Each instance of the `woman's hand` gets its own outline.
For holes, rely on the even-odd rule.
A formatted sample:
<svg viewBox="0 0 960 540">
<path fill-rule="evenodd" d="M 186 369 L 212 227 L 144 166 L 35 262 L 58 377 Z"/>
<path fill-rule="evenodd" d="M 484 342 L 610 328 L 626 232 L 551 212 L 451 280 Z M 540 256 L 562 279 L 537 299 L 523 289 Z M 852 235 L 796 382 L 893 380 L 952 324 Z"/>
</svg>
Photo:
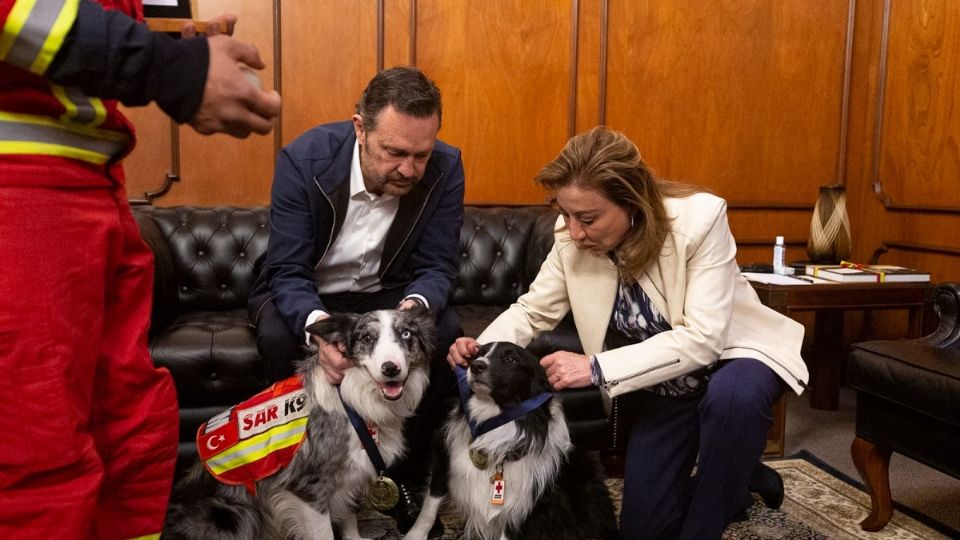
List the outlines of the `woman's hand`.
<svg viewBox="0 0 960 540">
<path fill-rule="evenodd" d="M 480 345 L 475 339 L 468 337 L 460 337 L 451 346 L 448 353 L 447 360 L 451 367 L 454 368 L 459 365 L 466 368 L 468 365 L 468 360 L 474 356 L 478 352 Z"/>
<path fill-rule="evenodd" d="M 550 384 L 557 390 L 572 388 L 585 387 L 591 385 L 591 371 L 590 358 L 586 355 L 563 351 L 559 351 L 543 357 L 540 361 L 541 366 L 545 368 Z"/>
</svg>

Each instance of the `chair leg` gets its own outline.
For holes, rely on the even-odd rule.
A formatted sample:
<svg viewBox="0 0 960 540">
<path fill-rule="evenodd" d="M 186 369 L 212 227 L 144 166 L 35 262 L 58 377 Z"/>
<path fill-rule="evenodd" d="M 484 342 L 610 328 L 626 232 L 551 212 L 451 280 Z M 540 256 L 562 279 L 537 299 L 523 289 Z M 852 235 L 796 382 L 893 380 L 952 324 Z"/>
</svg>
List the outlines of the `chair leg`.
<svg viewBox="0 0 960 540">
<path fill-rule="evenodd" d="M 892 500 L 889 481 L 889 463 L 892 451 L 890 448 L 856 437 L 851 445 L 851 454 L 855 465 L 871 497 L 871 514 L 860 523 L 862 529 L 871 532 L 879 531 L 888 523 L 893 514 Z"/>
</svg>

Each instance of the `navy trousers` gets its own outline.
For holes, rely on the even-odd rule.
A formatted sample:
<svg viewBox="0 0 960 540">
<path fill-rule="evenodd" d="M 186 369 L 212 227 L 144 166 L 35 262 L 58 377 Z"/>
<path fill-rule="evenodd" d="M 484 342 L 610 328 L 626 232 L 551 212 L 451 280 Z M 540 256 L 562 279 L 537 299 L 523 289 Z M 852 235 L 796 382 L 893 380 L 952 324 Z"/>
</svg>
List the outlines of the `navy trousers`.
<svg viewBox="0 0 960 540">
<path fill-rule="evenodd" d="M 414 416 L 406 421 L 404 428 L 408 449 L 406 458 L 390 468 L 389 474 L 393 479 L 419 487 L 425 484 L 429 468 L 428 464 L 433 433 L 443 420 L 448 409 L 444 405 L 449 402 L 453 403 L 457 393 L 456 377 L 446 361 L 446 355 L 454 340 L 463 335 L 459 317 L 452 307 L 448 307 L 437 315 L 437 349 L 430 366 L 430 385 Z M 283 379 L 293 375 L 295 363 L 310 354 L 305 342 L 305 335 L 302 329 L 296 332 L 289 328 L 270 299 L 262 307 L 257 328 L 257 343 L 259 352 L 266 365 L 267 377 L 271 382 Z M 381 309 L 394 309 L 404 296 L 402 288 L 369 293 L 342 293 L 321 296 L 326 307 L 333 312 L 361 313 Z"/>
<path fill-rule="evenodd" d="M 755 359 L 741 358 L 724 362 L 712 375 L 704 393 L 686 397 L 665 397 L 641 390 L 618 398 L 628 400 L 637 413 L 627 421 L 632 422 L 625 463 L 623 501 L 621 516 L 621 537 L 628 540 L 651 539 L 681 539 L 700 540 L 719 539 L 734 516 L 753 503 L 747 483 L 765 447 L 766 436 L 772 422 L 772 407 L 785 388 L 780 378 L 769 368 Z"/>
</svg>

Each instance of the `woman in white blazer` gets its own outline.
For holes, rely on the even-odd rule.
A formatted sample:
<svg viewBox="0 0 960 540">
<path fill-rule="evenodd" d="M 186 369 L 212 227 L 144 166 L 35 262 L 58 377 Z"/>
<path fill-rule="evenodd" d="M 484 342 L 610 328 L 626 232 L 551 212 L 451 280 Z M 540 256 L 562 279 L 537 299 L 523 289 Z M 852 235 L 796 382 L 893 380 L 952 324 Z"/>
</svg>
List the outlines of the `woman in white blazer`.
<svg viewBox="0 0 960 540">
<path fill-rule="evenodd" d="M 464 365 L 482 342 L 510 341 L 524 346 L 540 333 L 553 329 L 568 312 L 572 312 L 585 355 L 561 350 L 541 359 L 555 389 L 596 385 L 610 398 L 622 396 L 639 412 L 632 425 L 626 456 L 621 530 L 623 538 L 720 538 L 727 525 L 751 503 L 750 480 L 771 482 L 756 473 L 774 474 L 771 469 L 757 466 L 772 419 L 772 406 L 787 387 L 801 394 L 809 375 L 800 354 L 804 326 L 762 305 L 736 264 L 736 245 L 727 223 L 725 201 L 698 187 L 655 179 L 633 143 L 619 133 L 600 127 L 570 139 L 558 157 L 543 168 L 535 180 L 550 191 L 560 211 L 553 247 L 528 292 L 487 327 L 477 339 L 461 338 L 451 347 L 448 361 Z"/>
</svg>

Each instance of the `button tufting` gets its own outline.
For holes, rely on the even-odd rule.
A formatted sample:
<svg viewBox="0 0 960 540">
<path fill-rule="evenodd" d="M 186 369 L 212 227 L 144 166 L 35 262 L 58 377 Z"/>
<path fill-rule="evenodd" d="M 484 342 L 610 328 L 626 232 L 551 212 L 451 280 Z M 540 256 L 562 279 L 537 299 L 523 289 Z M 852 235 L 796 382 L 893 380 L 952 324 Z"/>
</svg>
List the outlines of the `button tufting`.
<svg viewBox="0 0 960 540">
<path fill-rule="evenodd" d="M 216 372 L 211 372 L 209 377 L 211 381 L 216 381 L 218 378 L 218 373 Z"/>
<path fill-rule="evenodd" d="M 181 291 L 185 291 L 184 292 L 188 290 L 188 287 L 186 286 L 181 286 Z"/>
<path fill-rule="evenodd" d="M 245 252 L 240 252 L 238 257 L 245 258 L 246 255 Z"/>
<path fill-rule="evenodd" d="M 206 253 L 202 250 L 198 251 L 198 257 L 203 257 L 205 254 Z"/>
<path fill-rule="evenodd" d="M 227 284 L 221 284 L 220 287 L 221 290 L 226 290 L 228 288 Z"/>
</svg>

